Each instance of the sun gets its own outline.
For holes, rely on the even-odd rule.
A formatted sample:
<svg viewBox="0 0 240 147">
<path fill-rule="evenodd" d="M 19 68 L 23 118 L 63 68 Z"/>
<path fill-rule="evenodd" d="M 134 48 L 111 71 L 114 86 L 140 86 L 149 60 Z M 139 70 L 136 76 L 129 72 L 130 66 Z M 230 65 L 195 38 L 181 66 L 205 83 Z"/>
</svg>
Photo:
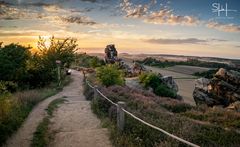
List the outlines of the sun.
<svg viewBox="0 0 240 147">
<path fill-rule="evenodd" d="M 49 39 L 52 37 L 48 36 L 45 38 L 44 37 L 45 41 L 45 46 L 48 48 L 50 48 L 51 44 L 51 40 Z"/>
</svg>

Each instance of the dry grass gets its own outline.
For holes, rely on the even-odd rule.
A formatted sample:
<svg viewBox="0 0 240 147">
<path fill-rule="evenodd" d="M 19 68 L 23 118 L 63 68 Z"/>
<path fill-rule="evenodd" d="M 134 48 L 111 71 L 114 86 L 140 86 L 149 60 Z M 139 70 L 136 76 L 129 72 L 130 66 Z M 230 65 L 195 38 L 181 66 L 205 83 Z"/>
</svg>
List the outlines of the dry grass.
<svg viewBox="0 0 240 147">
<path fill-rule="evenodd" d="M 46 98 L 50 96 L 55 94 L 58 91 L 53 89 L 48 88 L 44 88 L 44 89 L 27 90 L 26 91 L 16 92 L 13 96 L 15 100 L 22 104 L 27 105 L 25 104 L 30 104 L 34 105 Z"/>
</svg>

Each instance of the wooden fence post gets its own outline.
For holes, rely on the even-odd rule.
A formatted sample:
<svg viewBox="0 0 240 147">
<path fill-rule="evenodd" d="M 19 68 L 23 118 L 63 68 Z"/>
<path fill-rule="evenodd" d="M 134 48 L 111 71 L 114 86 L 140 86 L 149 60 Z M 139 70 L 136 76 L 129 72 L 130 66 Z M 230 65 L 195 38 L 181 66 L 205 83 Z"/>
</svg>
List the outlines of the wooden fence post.
<svg viewBox="0 0 240 147">
<path fill-rule="evenodd" d="M 117 124 L 119 131 L 123 131 L 124 130 L 125 118 L 124 111 L 121 109 L 125 107 L 125 102 L 120 101 L 116 104 L 118 104 L 117 109 Z"/>
</svg>

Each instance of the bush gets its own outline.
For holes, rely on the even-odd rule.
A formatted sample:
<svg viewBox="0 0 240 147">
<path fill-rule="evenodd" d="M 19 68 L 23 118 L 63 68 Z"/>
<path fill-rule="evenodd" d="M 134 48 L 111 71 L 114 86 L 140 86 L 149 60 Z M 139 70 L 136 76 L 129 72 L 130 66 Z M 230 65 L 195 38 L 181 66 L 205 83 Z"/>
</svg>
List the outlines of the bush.
<svg viewBox="0 0 240 147">
<path fill-rule="evenodd" d="M 162 83 L 160 77 L 154 73 L 144 73 L 139 76 L 140 84 L 141 82 L 144 86 L 144 87 L 148 88 L 146 87 L 150 87 L 154 89 L 154 88 L 158 87 L 158 85 Z"/>
<path fill-rule="evenodd" d="M 176 98 L 177 96 L 176 92 L 175 92 L 171 89 L 165 85 L 164 84 L 158 75 L 154 73 L 144 73 L 140 75 L 139 78 L 140 83 L 142 83 L 147 89 L 147 87 L 151 87 L 152 88 L 154 93 L 159 96 L 164 96 L 169 97 Z"/>
<path fill-rule="evenodd" d="M 154 89 L 154 93 L 159 96 L 164 96 L 169 97 L 176 98 L 177 96 L 176 92 L 175 92 L 166 86 L 166 85 L 161 84 L 157 86 L 158 87 Z"/>
<path fill-rule="evenodd" d="M 109 87 L 107 86 L 116 85 L 123 85 L 124 83 L 124 81 L 123 72 L 119 70 L 117 66 L 115 65 L 105 65 L 107 66 L 103 66 L 98 68 L 97 69 L 96 75 L 98 79 L 103 85 Z"/>
<path fill-rule="evenodd" d="M 19 86 L 15 83 L 11 81 L 0 81 L 0 93 L 10 92 L 13 93 L 11 92 L 16 92 L 18 87 Z"/>
</svg>

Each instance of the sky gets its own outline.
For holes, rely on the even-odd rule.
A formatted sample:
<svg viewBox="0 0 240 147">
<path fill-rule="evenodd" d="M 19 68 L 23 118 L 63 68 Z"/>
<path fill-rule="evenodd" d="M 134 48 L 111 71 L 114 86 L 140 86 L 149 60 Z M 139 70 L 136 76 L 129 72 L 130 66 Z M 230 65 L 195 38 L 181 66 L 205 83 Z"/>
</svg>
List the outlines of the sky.
<svg viewBox="0 0 240 147">
<path fill-rule="evenodd" d="M 171 54 L 182 55 L 205 56 L 240 59 L 240 0 L 0 0 L 0 42 L 4 42 L 5 45 L 13 42 L 25 45 L 30 45 L 34 48 L 37 48 L 37 41 L 40 35 L 46 39 L 54 35 L 57 38 L 64 38 L 71 37 L 77 39 L 79 50 L 83 52 L 94 52 L 103 53 L 104 49 L 107 44 L 114 44 L 120 53 L 125 53 L 138 54 L 142 53 L 155 54 Z"/>
</svg>

